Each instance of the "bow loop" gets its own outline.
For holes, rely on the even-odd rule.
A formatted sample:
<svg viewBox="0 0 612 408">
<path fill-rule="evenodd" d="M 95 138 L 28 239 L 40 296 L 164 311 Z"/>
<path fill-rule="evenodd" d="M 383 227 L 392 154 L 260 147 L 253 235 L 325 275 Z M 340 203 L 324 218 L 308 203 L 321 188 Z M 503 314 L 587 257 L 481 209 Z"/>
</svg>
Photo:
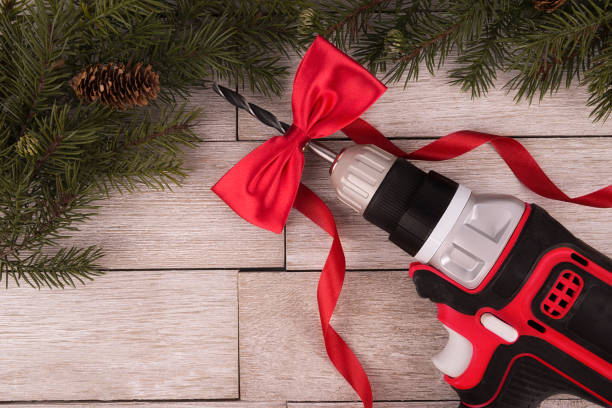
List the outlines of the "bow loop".
<svg viewBox="0 0 612 408">
<path fill-rule="evenodd" d="M 242 217 L 253 224 L 277 233 L 282 232 L 297 193 L 304 165 L 303 148 L 312 139 L 329 136 L 357 119 L 385 91 L 386 87 L 360 65 L 321 37 L 317 37 L 304 56 L 296 73 L 293 86 L 292 105 L 294 122 L 285 135 L 272 138 L 251 152 L 225 174 L 213 188 L 214 192 Z"/>
</svg>

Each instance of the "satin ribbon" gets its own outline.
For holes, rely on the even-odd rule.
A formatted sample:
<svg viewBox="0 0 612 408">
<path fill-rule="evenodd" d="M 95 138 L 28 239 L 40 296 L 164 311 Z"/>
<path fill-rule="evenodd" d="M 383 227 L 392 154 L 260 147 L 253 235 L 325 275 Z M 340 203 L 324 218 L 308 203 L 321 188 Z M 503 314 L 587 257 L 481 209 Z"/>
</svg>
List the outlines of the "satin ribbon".
<svg viewBox="0 0 612 408">
<path fill-rule="evenodd" d="M 473 150 L 486 143 L 490 143 L 515 175 L 523 184 L 538 195 L 555 200 L 599 208 L 612 208 L 612 184 L 598 190 L 578 197 L 571 198 L 565 193 L 549 178 L 536 161 L 522 144 L 514 139 L 507 137 L 466 130 L 458 131 L 442 137 L 411 153 L 407 153 L 395 145 L 374 127 L 362 119 L 358 119 L 342 130 L 357 144 L 373 144 L 397 156 L 412 160 L 441 161 L 455 158 Z"/>
<path fill-rule="evenodd" d="M 272 138 L 250 153 L 224 175 L 212 190 L 241 216 L 253 224 L 278 233 L 282 232 L 292 206 L 309 218 L 332 237 L 332 245 L 320 277 L 316 293 L 325 347 L 330 360 L 360 397 L 365 408 L 372 408 L 372 392 L 368 378 L 359 360 L 331 325 L 330 321 L 341 291 L 345 275 L 345 259 L 334 218 L 326 204 L 315 194 L 300 182 L 304 163 L 303 148 L 309 140 L 324 137 L 341 130 L 354 141 L 361 144 L 373 144 L 397 156 L 415 160 L 439 161 L 457 157 L 489 142 L 494 147 L 520 181 L 536 193 L 548 198 L 596 207 L 612 208 L 612 185 L 581 197 L 570 198 L 554 184 L 524 147 L 514 139 L 470 131 L 456 132 L 441 138 L 411 153 L 407 153 L 396 146 L 373 127 L 358 117 L 384 92 L 385 87 L 362 67 L 321 37 L 317 37 L 305 55 L 296 73 L 292 98 L 294 123 L 285 135 Z"/>
<path fill-rule="evenodd" d="M 310 140 L 328 136 L 353 122 L 381 96 L 387 88 L 361 66 L 321 37 L 317 37 L 305 54 L 298 68 L 294 79 L 292 99 L 293 124 L 285 135 L 271 138 L 246 156 L 223 176 L 213 188 L 214 192 L 242 217 L 257 226 L 279 233 L 283 229 L 296 196 L 304 164 L 303 146 Z"/>
</svg>

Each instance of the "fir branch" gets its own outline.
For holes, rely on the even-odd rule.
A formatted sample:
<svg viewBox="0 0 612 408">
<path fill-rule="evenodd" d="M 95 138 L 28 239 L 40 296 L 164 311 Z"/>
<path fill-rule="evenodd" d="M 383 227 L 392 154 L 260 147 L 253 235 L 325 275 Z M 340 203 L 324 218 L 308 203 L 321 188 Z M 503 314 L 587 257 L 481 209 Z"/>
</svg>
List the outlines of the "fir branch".
<svg viewBox="0 0 612 408">
<path fill-rule="evenodd" d="M 361 5 L 344 18 L 327 29 L 325 33 L 326 36 L 330 36 L 335 33 L 348 24 L 350 28 L 349 31 L 352 38 L 356 37 L 357 33 L 360 28 L 359 23 L 359 19 L 366 21 L 363 15 L 370 11 L 378 5 L 384 2 L 386 0 L 373 0 Z"/>
<path fill-rule="evenodd" d="M 48 147 L 46 151 L 43 155 L 36 163 L 36 169 L 40 169 L 49 157 L 56 151 L 57 147 L 61 142 L 63 138 L 62 134 L 61 133 L 57 133 L 54 137 L 52 142 Z"/>
<path fill-rule="evenodd" d="M 180 133 L 187 130 L 191 130 L 191 125 L 184 123 L 179 123 L 181 124 L 176 124 L 159 131 L 146 135 L 140 138 L 126 143 L 114 149 L 115 153 L 129 147 L 139 146 L 144 143 L 147 143 L 155 139 L 167 136 L 173 133 Z"/>
<path fill-rule="evenodd" d="M 47 235 L 56 229 L 56 223 L 69 211 L 71 203 L 74 201 L 75 197 L 70 194 L 62 195 L 59 200 L 50 202 L 42 200 L 43 206 L 49 211 L 51 215 L 24 236 L 19 244 L 13 243 L 0 252 L 0 258 L 4 258 L 8 263 L 8 257 L 11 256 L 17 257 L 20 252 L 31 249 L 35 245 L 37 244 L 39 237 Z"/>
<path fill-rule="evenodd" d="M 494 86 L 494 82 L 497 77 L 497 70 L 504 70 L 504 65 L 509 53 L 508 46 L 503 40 L 506 34 L 514 31 L 516 27 L 516 22 L 520 20 L 522 8 L 520 5 L 512 5 L 508 4 L 493 13 L 491 9 L 486 15 L 486 21 L 481 34 L 472 40 L 466 41 L 465 45 L 461 44 L 461 50 L 457 59 L 459 67 L 453 69 L 448 73 L 452 84 L 461 86 L 462 91 L 471 91 L 472 99 L 486 94 L 490 88 Z"/>
<path fill-rule="evenodd" d="M 601 63 L 600 57 L 610 45 L 612 25 L 612 2 L 608 0 L 569 0 L 535 7 L 532 0 L 439 0 L 434 7 L 429 0 L 413 0 L 391 3 L 348 0 L 322 5 L 305 15 L 306 25 L 315 29 L 323 27 L 332 41 L 344 48 L 352 47 L 352 55 L 374 73 L 382 73 L 388 82 L 416 79 L 423 64 L 432 75 L 442 67 L 449 55 L 455 55 L 459 66 L 449 72 L 451 83 L 460 86 L 463 91 L 470 91 L 473 97 L 484 95 L 493 87 L 500 71 L 515 73 L 505 88 L 515 92 L 515 101 L 526 99 L 530 102 L 537 93 L 541 99 L 547 94 L 556 92 L 563 83 L 568 87 L 575 81 L 592 87 L 589 105 L 594 107 L 593 120 L 606 119 L 612 106 L 608 95 L 610 66 Z M 546 5 L 545 12 L 538 11 Z M 348 29 L 343 25 L 346 18 Z"/>
<path fill-rule="evenodd" d="M 0 0 L 0 279 L 22 281 L 37 287 L 61 287 L 82 282 L 100 273 L 96 261 L 101 255 L 100 248 L 62 248 L 62 238 L 96 213 L 94 201 L 108 197 L 112 191 L 133 191 L 141 187 L 164 189 L 180 184 L 184 176 L 183 150 L 200 141 L 192 131 L 199 112 L 187 110 L 173 101 L 187 96 L 206 81 L 223 79 L 264 92 L 280 93 L 280 77 L 287 72 L 281 59 L 304 46 L 297 37 L 296 18 L 303 6 L 312 6 L 310 0 L 271 0 L 254 5 L 248 0 L 227 1 L 223 0 L 178 0 L 171 2 L 156 0 Z M 162 95 L 149 106 L 125 111 L 116 111 L 95 103 L 83 106 L 68 81 L 86 67 L 102 62 L 127 63 L 131 60 L 151 64 L 160 75 Z"/>
<path fill-rule="evenodd" d="M 399 63 L 402 64 L 407 63 L 416 58 L 420 56 L 422 52 L 433 45 L 439 44 L 442 41 L 447 40 L 445 39 L 458 29 L 459 24 L 454 24 L 442 32 L 438 34 L 433 38 L 419 44 L 408 54 L 403 56 L 399 59 Z"/>
<path fill-rule="evenodd" d="M 540 28 L 534 30 L 534 25 L 526 21 L 509 41 L 514 48 L 509 69 L 519 71 L 507 84 L 508 89 L 517 91 L 515 98 L 518 102 L 524 98 L 531 101 L 538 92 L 540 101 L 546 94 L 557 91 L 565 76 L 565 83 L 568 88 L 574 77 L 580 78 L 597 54 L 602 36 L 601 29 L 607 30 L 606 26 L 612 22 L 612 11 L 609 7 L 603 8 L 594 1 L 590 0 L 583 3 L 572 1 L 563 9 L 541 16 Z"/>
<path fill-rule="evenodd" d="M 35 253 L 17 261 L 10 261 L 5 258 L 0 258 L 0 281 L 4 278 L 7 289 L 11 277 L 18 287 L 21 279 L 31 286 L 38 288 L 45 286 L 49 288 L 63 288 L 67 286 L 75 287 L 75 281 L 84 284 L 86 280 L 91 280 L 96 276 L 104 275 L 97 262 L 102 256 L 101 249 L 93 245 L 86 248 L 60 248 L 53 256 L 45 255 L 41 253 Z"/>
<path fill-rule="evenodd" d="M 50 23 L 47 30 L 49 39 L 49 44 L 46 48 L 47 52 L 43 54 L 43 59 L 41 63 L 41 68 L 37 86 L 28 109 L 28 111 L 18 136 L 18 139 L 24 135 L 30 123 L 34 116 L 36 104 L 45 84 L 46 78 L 46 71 L 52 67 L 49 55 L 53 46 L 54 39 L 53 32 L 54 25 Z"/>
<path fill-rule="evenodd" d="M 587 86 L 590 95 L 586 106 L 594 107 L 590 115 L 594 120 L 604 122 L 609 118 L 612 111 L 612 41 L 609 44 L 594 61 L 592 67 L 586 73 L 584 82 Z"/>
</svg>

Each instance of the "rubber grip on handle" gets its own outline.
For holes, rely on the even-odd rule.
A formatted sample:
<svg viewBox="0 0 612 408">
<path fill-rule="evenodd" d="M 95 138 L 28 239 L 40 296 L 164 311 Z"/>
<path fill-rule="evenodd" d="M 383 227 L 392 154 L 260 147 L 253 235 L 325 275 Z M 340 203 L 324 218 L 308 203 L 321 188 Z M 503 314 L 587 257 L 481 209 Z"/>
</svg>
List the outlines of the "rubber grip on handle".
<svg viewBox="0 0 612 408">
<path fill-rule="evenodd" d="M 516 360 L 508 373 L 503 386 L 492 402 L 486 405 L 479 405 L 479 408 L 536 408 L 540 406 L 541 402 L 550 397 L 557 394 L 569 392 L 595 403 L 602 403 L 593 399 L 574 384 L 559 374 L 535 359 L 530 357 L 523 357 Z M 472 408 L 469 404 L 467 405 L 462 402 L 460 408 Z"/>
</svg>

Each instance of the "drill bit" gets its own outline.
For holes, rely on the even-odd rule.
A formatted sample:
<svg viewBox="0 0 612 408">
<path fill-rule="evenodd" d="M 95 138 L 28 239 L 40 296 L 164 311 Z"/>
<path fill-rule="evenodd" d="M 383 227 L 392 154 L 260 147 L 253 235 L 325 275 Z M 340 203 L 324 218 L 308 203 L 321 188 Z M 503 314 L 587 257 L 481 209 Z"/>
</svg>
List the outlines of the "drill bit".
<svg viewBox="0 0 612 408">
<path fill-rule="evenodd" d="M 274 128 L 281 133 L 285 133 L 290 127 L 290 125 L 279 120 L 273 113 L 247 101 L 242 95 L 232 90 L 214 83 L 212 89 L 220 96 L 236 107 L 245 111 L 266 125 Z M 337 153 L 329 149 L 320 143 L 311 140 L 305 145 L 318 156 L 331 163 L 335 161 Z"/>
<path fill-rule="evenodd" d="M 227 88 L 214 83 L 212 89 L 219 95 L 227 100 L 228 102 L 237 107 L 244 110 L 264 124 L 274 128 L 281 133 L 285 133 L 289 129 L 290 125 L 284 122 L 282 122 L 272 113 L 254 104 L 250 103 L 240 94 Z"/>
</svg>

